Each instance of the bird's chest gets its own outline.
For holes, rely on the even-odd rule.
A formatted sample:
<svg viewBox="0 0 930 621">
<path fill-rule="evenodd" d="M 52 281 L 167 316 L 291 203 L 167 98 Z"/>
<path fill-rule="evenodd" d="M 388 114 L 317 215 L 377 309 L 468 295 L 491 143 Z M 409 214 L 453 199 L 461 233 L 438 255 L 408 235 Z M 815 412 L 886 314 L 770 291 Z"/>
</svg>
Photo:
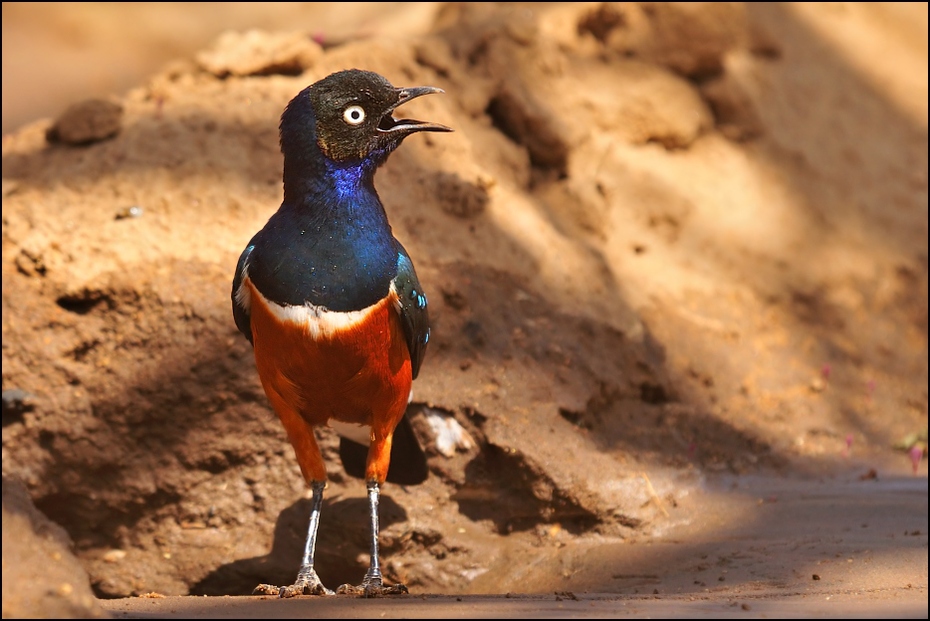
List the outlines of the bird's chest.
<svg viewBox="0 0 930 621">
<path fill-rule="evenodd" d="M 298 306 L 309 304 L 335 311 L 354 311 L 369 307 L 386 296 L 396 271 L 397 252 L 389 229 L 361 219 L 345 218 L 316 225 L 297 222 L 271 227 L 261 237 L 249 270 L 251 280 L 267 299 L 283 304 Z"/>
</svg>

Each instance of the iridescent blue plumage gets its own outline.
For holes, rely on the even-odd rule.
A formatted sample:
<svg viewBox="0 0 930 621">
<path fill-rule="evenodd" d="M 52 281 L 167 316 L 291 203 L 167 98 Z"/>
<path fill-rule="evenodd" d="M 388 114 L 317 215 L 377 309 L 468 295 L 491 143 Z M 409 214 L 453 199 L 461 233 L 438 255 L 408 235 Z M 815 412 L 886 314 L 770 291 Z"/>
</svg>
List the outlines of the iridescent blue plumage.
<svg viewBox="0 0 930 621">
<path fill-rule="evenodd" d="M 351 71 L 335 74 L 301 92 L 288 105 L 281 119 L 281 147 L 284 154 L 284 201 L 279 209 L 249 243 L 237 270 L 233 296 L 240 285 L 243 271 L 247 267 L 250 280 L 268 300 L 284 305 L 311 305 L 342 312 L 364 309 L 385 297 L 397 272 L 401 246 L 395 239 L 372 180 L 377 169 L 406 136 L 417 131 L 449 131 L 443 126 L 415 121 L 396 121 L 390 114 L 396 106 L 418 95 L 439 91 L 433 88 L 395 89 L 382 78 L 368 72 Z M 362 139 L 338 117 L 346 106 L 358 103 L 372 110 L 375 133 Z M 404 281 L 417 280 L 409 258 L 405 257 Z M 412 347 L 422 351 L 419 335 L 410 335 Z M 345 88 L 345 80 L 355 80 L 360 84 L 355 90 Z M 372 79 L 385 87 L 381 93 L 370 87 Z M 242 315 L 246 310 L 234 303 L 234 314 Z M 421 320 L 404 324 L 426 326 L 429 322 Z M 334 118 L 317 118 L 331 113 Z M 236 324 L 248 324 L 243 317 Z"/>
</svg>

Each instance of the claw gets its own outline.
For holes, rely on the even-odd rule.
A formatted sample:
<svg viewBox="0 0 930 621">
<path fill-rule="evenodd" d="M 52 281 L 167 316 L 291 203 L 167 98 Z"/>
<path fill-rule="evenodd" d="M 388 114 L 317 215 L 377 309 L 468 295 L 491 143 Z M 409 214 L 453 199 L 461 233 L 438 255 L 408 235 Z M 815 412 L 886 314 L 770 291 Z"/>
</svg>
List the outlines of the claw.
<svg viewBox="0 0 930 621">
<path fill-rule="evenodd" d="M 324 586 L 314 572 L 306 576 L 299 576 L 297 581 L 291 585 L 283 587 L 267 584 L 259 584 L 253 591 L 253 595 L 258 595 L 277 596 L 281 598 L 290 598 L 299 595 L 334 595 L 334 592 Z"/>
<path fill-rule="evenodd" d="M 279 598 L 288 598 L 300 595 L 334 595 L 333 591 L 326 588 L 320 583 L 308 584 L 303 585 L 297 584 L 291 585 L 283 588 L 279 594 Z"/>
</svg>

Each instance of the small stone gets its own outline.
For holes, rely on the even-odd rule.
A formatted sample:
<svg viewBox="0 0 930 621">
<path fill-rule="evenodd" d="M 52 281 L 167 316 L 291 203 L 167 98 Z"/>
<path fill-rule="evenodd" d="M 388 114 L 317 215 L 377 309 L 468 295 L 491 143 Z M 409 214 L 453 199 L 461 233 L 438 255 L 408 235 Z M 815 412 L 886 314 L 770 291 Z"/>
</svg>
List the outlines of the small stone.
<svg viewBox="0 0 930 621">
<path fill-rule="evenodd" d="M 113 137 L 120 131 L 123 113 L 123 107 L 119 104 L 112 101 L 99 99 L 91 99 L 70 106 L 46 133 L 46 139 L 50 142 L 59 142 L 74 145 L 86 145 Z"/>
<path fill-rule="evenodd" d="M 35 410 L 35 401 L 34 396 L 27 392 L 20 389 L 9 389 L 2 392 L 2 420 L 4 426 L 11 423 L 18 422 L 23 422 L 25 413 Z"/>
<path fill-rule="evenodd" d="M 144 213 L 143 207 L 136 205 L 132 205 L 118 210 L 115 216 L 117 220 L 129 218 L 141 218 Z"/>
</svg>

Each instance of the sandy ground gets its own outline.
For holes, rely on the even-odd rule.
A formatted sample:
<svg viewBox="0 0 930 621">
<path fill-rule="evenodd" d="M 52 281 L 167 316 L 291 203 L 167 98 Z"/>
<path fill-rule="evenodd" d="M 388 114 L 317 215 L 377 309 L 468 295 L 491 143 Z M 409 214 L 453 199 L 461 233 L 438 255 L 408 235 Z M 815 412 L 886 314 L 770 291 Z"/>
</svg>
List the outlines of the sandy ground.
<svg viewBox="0 0 930 621">
<path fill-rule="evenodd" d="M 418 595 L 361 602 L 354 597 L 302 598 L 297 602 L 251 597 L 180 597 L 101 600 L 104 609 L 121 618 L 155 615 L 174 618 L 324 617 L 343 618 L 386 616 L 394 618 L 687 617 L 695 618 L 764 617 L 922 618 L 928 610 L 921 566 L 926 564 L 926 527 L 920 512 L 927 512 L 927 481 L 906 475 L 863 485 L 859 479 L 798 482 L 755 477 L 735 479 L 712 493 L 727 496 L 726 509 L 695 521 L 701 526 L 677 532 L 675 540 L 660 538 L 638 545 L 591 543 L 553 553 L 545 560 L 532 556 L 509 559 L 514 573 L 524 572 L 520 565 L 529 562 L 550 565 L 549 571 L 571 572 L 573 588 L 532 595 L 515 590 L 504 595 Z M 600 591 L 609 584 L 610 593 Z"/>
<path fill-rule="evenodd" d="M 927 16 L 925 4 L 359 4 L 342 14 L 326 4 L 199 5 L 38 5 L 3 3 L 3 616 L 374 616 L 496 616 L 798 616 L 927 617 Z M 375 178 L 396 234 L 413 256 L 433 309 L 433 338 L 409 414 L 429 457 L 431 477 L 420 486 L 387 486 L 381 505 L 386 578 L 407 583 L 412 594 L 392 601 L 304 598 L 284 602 L 245 596 L 257 582 L 290 582 L 296 572 L 309 504 L 291 449 L 259 386 L 250 349 L 231 321 L 229 289 L 238 253 L 281 201 L 277 122 L 285 102 L 312 81 L 347 66 L 377 70 L 396 84 L 441 86 L 447 94 L 415 101 L 402 112 L 455 127 L 455 134 L 411 137 Z M 317 568 L 327 586 L 359 581 L 365 569 L 364 484 L 344 472 L 333 433 L 320 431 L 331 479 L 324 508 Z M 64 112 L 90 96 L 108 100 Z"/>
</svg>

